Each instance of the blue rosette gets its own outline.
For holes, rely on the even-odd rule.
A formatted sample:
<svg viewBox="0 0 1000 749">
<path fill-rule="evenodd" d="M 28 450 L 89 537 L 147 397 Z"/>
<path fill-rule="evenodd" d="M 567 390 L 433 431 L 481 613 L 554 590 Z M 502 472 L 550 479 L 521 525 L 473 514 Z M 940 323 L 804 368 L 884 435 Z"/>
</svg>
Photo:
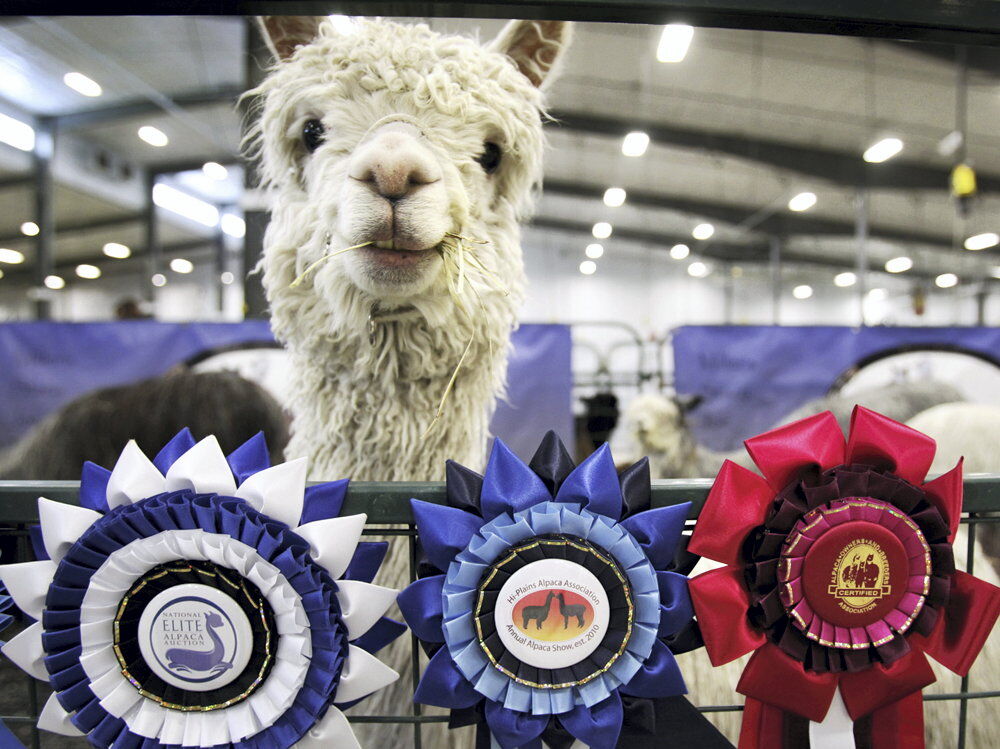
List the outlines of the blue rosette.
<svg viewBox="0 0 1000 749">
<path fill-rule="evenodd" d="M 410 500 L 428 567 L 439 571 L 410 584 L 397 598 L 406 622 L 422 642 L 431 658 L 415 692 L 415 701 L 452 709 L 452 726 L 478 722 L 503 749 L 540 746 L 541 740 L 563 744 L 575 738 L 596 749 L 616 746 L 627 709 L 637 715 L 636 701 L 685 694 L 683 679 L 666 641 L 689 626 L 693 615 L 685 576 L 671 571 L 690 503 L 650 510 L 648 469 L 644 461 L 618 476 L 607 444 L 576 467 L 556 435 L 549 433 L 528 466 L 497 439 L 483 477 L 454 463 L 448 465 L 448 506 Z"/>
<path fill-rule="evenodd" d="M 51 685 L 54 693 L 41 712 L 38 727 L 60 734 L 85 737 L 97 747 L 272 748 L 358 745 L 340 707 L 346 707 L 398 678 L 374 653 L 402 633 L 404 626 L 383 616 L 397 592 L 370 584 L 386 552 L 385 545 L 360 543 L 365 515 L 340 517 L 347 481 L 306 486 L 305 460 L 270 466 L 262 434 L 225 456 L 213 436 L 198 442 L 184 429 L 151 462 L 132 441 L 111 471 L 87 463 L 82 474 L 80 508 L 39 498 L 41 537 L 38 561 L 0 567 L 0 574 L 16 605 L 37 621 L 1 649 L 20 668 Z"/>
</svg>

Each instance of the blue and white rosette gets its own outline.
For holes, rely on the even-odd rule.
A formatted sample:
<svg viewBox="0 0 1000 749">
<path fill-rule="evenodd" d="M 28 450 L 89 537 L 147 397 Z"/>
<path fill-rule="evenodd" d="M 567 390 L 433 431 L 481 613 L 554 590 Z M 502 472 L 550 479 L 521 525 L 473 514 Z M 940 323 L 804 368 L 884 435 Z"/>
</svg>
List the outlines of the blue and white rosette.
<svg viewBox="0 0 1000 749">
<path fill-rule="evenodd" d="M 432 655 L 415 693 L 415 701 L 451 708 L 453 724 L 484 721 L 494 741 L 504 749 L 537 746 L 552 733 L 569 735 L 596 749 L 614 747 L 623 725 L 623 700 L 676 696 L 686 692 L 677 664 L 664 639 L 682 630 L 693 617 L 684 575 L 669 571 L 690 504 L 649 510 L 649 480 L 645 463 L 619 477 L 606 444 L 577 467 L 551 432 L 528 467 L 497 439 L 483 477 L 452 463 L 448 470 L 448 507 L 412 500 L 413 513 L 427 562 L 442 572 L 410 584 L 397 599 L 408 624 Z"/>
<path fill-rule="evenodd" d="M 80 507 L 39 498 L 43 553 L 48 559 L 0 567 L 0 576 L 18 608 L 37 621 L 2 647 L 2 652 L 24 671 L 52 685 L 54 692 L 40 713 L 39 728 L 69 736 L 85 735 L 93 746 L 223 749 L 358 747 L 342 709 L 399 678 L 373 654 L 401 634 L 405 627 L 383 616 L 397 591 L 370 584 L 387 550 L 384 543 L 359 543 L 366 515 L 339 517 L 347 487 L 347 480 L 306 487 L 306 460 L 300 459 L 270 467 L 262 434 L 225 456 L 214 436 L 197 441 L 184 429 L 151 461 L 130 441 L 111 472 L 88 462 L 82 474 Z"/>
</svg>

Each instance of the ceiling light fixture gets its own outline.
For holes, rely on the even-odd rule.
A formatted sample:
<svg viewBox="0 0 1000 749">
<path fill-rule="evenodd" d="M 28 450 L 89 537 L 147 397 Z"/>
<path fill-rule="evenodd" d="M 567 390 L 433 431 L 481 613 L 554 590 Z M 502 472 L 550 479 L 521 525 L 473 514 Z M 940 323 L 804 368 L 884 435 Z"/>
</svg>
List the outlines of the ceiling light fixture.
<svg viewBox="0 0 1000 749">
<path fill-rule="evenodd" d="M 10 264 L 20 264 L 24 262 L 25 256 L 20 251 L 4 248 L 0 248 L 0 262 Z"/>
<path fill-rule="evenodd" d="M 944 273 L 937 276 L 935 280 L 936 285 L 941 288 L 950 288 L 956 286 L 958 282 L 958 277 L 952 273 Z"/>
<path fill-rule="evenodd" d="M 676 260 L 681 260 L 686 258 L 690 253 L 690 249 L 688 245 L 684 244 L 676 244 L 669 250 L 670 257 Z"/>
<path fill-rule="evenodd" d="M 808 210 L 816 204 L 817 200 L 817 196 L 811 192 L 802 192 L 792 197 L 788 203 L 788 208 L 793 211 L 800 212 Z"/>
<path fill-rule="evenodd" d="M 588 244 L 585 250 L 585 253 L 588 258 L 595 260 L 601 258 L 604 253 L 604 249 L 602 245 L 597 243 Z"/>
<path fill-rule="evenodd" d="M 802 284 L 794 287 L 792 293 L 796 299 L 803 300 L 810 298 L 813 294 L 813 288 L 809 285 Z"/>
<path fill-rule="evenodd" d="M 622 145 L 622 151 L 623 155 L 631 157 L 641 157 L 646 151 L 650 141 L 648 134 L 640 131 L 635 131 L 627 134 L 624 139 Z"/>
<path fill-rule="evenodd" d="M 685 24 L 666 24 L 663 29 L 657 49 L 657 60 L 662 63 L 679 63 L 685 58 L 692 40 L 694 31 L 693 27 Z"/>
<path fill-rule="evenodd" d="M 216 227 L 219 222 L 219 212 L 213 205 L 194 196 L 163 183 L 156 183 L 153 188 L 153 200 L 156 205 L 208 227 Z"/>
<path fill-rule="evenodd" d="M 130 257 L 131 251 L 128 246 L 114 242 L 109 242 L 104 245 L 102 249 L 103 253 L 110 258 L 119 259 L 124 259 Z"/>
<path fill-rule="evenodd" d="M 137 132 L 139 138 L 148 144 L 155 147 L 165 147 L 169 142 L 168 136 L 162 131 L 155 127 L 146 125 L 139 128 Z"/>
<path fill-rule="evenodd" d="M 235 238 L 241 238 L 245 236 L 245 223 L 242 218 L 234 214 L 223 214 L 220 220 L 220 226 L 222 231 L 226 234 Z"/>
<path fill-rule="evenodd" d="M 626 199 L 627 195 L 624 189 L 617 187 L 610 187 L 605 192 L 603 198 L 604 204 L 609 207 L 619 207 L 623 205 Z"/>
<path fill-rule="evenodd" d="M 909 270 L 913 267 L 913 262 L 911 258 L 904 256 L 889 259 L 885 264 L 885 270 L 890 273 L 901 273 Z"/>
<path fill-rule="evenodd" d="M 855 273 L 847 271 L 849 272 L 841 272 L 834 277 L 834 284 L 840 288 L 849 287 L 855 285 L 857 281 L 857 277 Z"/>
<path fill-rule="evenodd" d="M 987 249 L 1000 243 L 1000 235 L 993 232 L 987 232 L 968 237 L 964 243 L 965 249 L 975 251 Z"/>
<path fill-rule="evenodd" d="M 29 124 L 0 113 L 0 141 L 8 145 L 23 151 L 29 152 L 33 150 L 35 145 L 35 131 Z"/>
<path fill-rule="evenodd" d="M 692 236 L 698 240 L 706 240 L 712 237 L 715 233 L 715 229 L 713 225 L 709 223 L 699 223 L 692 231 Z"/>
<path fill-rule="evenodd" d="M 98 279 L 101 275 L 101 270 L 97 266 L 90 264 L 78 264 L 75 270 L 77 276 L 84 279 Z"/>
<path fill-rule="evenodd" d="M 162 287 L 167 284 L 167 280 L 164 274 L 160 273 L 155 273 L 151 278 L 151 283 L 156 287 Z"/>
<path fill-rule="evenodd" d="M 221 164 L 213 161 L 203 163 L 202 170 L 205 176 L 216 181 L 222 181 L 227 179 L 229 173 L 227 168 Z"/>
<path fill-rule="evenodd" d="M 48 288 L 54 290 L 59 290 L 65 287 L 66 284 L 64 279 L 57 275 L 47 275 L 44 280 L 44 285 Z"/>
<path fill-rule="evenodd" d="M 871 163 L 881 163 L 897 155 L 902 149 L 904 144 L 899 138 L 885 138 L 873 144 L 864 152 L 863 157 L 864 161 Z"/>
<path fill-rule="evenodd" d="M 590 260 L 585 260 L 580 263 L 579 268 L 580 273 L 586 275 L 593 275 L 597 269 L 597 265 L 594 261 Z"/>
<path fill-rule="evenodd" d="M 702 278 L 708 275 L 709 271 L 708 266 L 704 263 L 700 261 L 694 261 L 688 266 L 687 271 L 690 276 L 697 278 Z"/>
<path fill-rule="evenodd" d="M 192 262 L 184 258 L 175 258 L 170 261 L 169 265 L 170 269 L 179 274 L 188 274 L 192 272 L 194 268 L 194 266 Z"/>
<path fill-rule="evenodd" d="M 231 285 L 235 281 L 235 277 L 233 273 L 229 271 L 223 271 L 220 276 L 221 283 L 225 285 Z"/>
<path fill-rule="evenodd" d="M 20 232 L 26 236 L 36 236 L 39 234 L 40 230 L 39 226 L 34 222 L 29 221 L 21 224 L 20 227 Z"/>
<path fill-rule="evenodd" d="M 75 71 L 66 73 L 63 78 L 65 85 L 84 96 L 91 97 L 97 97 L 101 96 L 103 92 L 102 88 L 96 81 L 81 73 Z"/>
<path fill-rule="evenodd" d="M 872 300 L 879 301 L 887 299 L 888 295 L 886 289 L 877 287 L 869 290 L 868 294 L 868 298 Z"/>
<path fill-rule="evenodd" d="M 605 239 L 611 236 L 613 229 L 612 225 L 607 222 L 599 222 L 594 224 L 592 231 L 593 236 L 598 239 Z"/>
</svg>

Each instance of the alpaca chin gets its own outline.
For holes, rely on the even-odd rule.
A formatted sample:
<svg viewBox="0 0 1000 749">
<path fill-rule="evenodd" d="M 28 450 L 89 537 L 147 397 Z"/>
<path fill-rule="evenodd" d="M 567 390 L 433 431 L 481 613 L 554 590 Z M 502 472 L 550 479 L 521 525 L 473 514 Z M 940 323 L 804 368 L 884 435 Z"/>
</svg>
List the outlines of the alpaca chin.
<svg viewBox="0 0 1000 749">
<path fill-rule="evenodd" d="M 395 305 L 405 304 L 409 298 L 427 291 L 441 275 L 442 261 L 434 249 L 418 251 L 398 250 L 387 250 L 363 248 L 344 261 L 345 270 L 351 281 L 361 290 L 382 301 Z"/>
</svg>

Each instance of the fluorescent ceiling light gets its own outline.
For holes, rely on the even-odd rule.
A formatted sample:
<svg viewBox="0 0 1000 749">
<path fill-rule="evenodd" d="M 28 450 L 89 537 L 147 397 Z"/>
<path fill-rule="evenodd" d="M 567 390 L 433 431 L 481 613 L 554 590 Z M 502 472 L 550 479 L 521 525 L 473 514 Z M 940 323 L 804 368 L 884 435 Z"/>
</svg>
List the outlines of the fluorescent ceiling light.
<svg viewBox="0 0 1000 749">
<path fill-rule="evenodd" d="M 610 187 L 605 192 L 603 198 L 604 204 L 609 207 L 619 207 L 624 204 L 626 197 L 626 192 L 624 189 L 617 187 Z"/>
<path fill-rule="evenodd" d="M 30 125 L 7 115 L 0 113 L 0 141 L 17 149 L 30 152 L 34 149 L 35 141 L 35 131 Z"/>
<path fill-rule="evenodd" d="M 864 153 L 863 158 L 866 162 L 873 163 L 881 163 L 891 158 L 899 153 L 903 147 L 903 142 L 897 138 L 884 138 L 869 147 Z"/>
<path fill-rule="evenodd" d="M 580 263 L 579 268 L 580 273 L 586 275 L 591 275 L 596 272 L 597 266 L 595 262 L 591 260 L 585 260 Z"/>
<path fill-rule="evenodd" d="M 156 183 L 153 188 L 153 200 L 156 205 L 208 227 L 216 227 L 219 222 L 219 214 L 217 209 L 212 205 L 194 196 L 163 183 Z"/>
<path fill-rule="evenodd" d="M 0 248 L 0 262 L 10 264 L 19 264 L 24 262 L 25 258 L 23 254 L 19 251 L 5 248 Z"/>
<path fill-rule="evenodd" d="M 594 224 L 592 231 L 593 236 L 598 239 L 605 239 L 611 236 L 613 228 L 611 224 L 607 222 L 599 222 Z"/>
<path fill-rule="evenodd" d="M 109 242 L 104 245 L 102 249 L 103 253 L 107 256 L 116 259 L 124 259 L 130 257 L 131 251 L 128 246 L 114 242 Z"/>
<path fill-rule="evenodd" d="M 1000 237 L 997 233 L 991 232 L 988 232 L 968 237 L 964 243 L 965 249 L 974 251 L 986 249 L 994 246 L 1000 243 Z"/>
<path fill-rule="evenodd" d="M 706 240 L 713 236 L 715 229 L 713 225 L 709 223 L 701 223 L 694 227 L 692 231 L 692 236 L 698 240 Z"/>
<path fill-rule="evenodd" d="M 937 276 L 935 280 L 936 285 L 941 288 L 947 288 L 954 287 L 958 282 L 958 277 L 952 273 L 945 273 Z"/>
<path fill-rule="evenodd" d="M 693 27 L 683 24 L 667 24 L 663 29 L 657 50 L 657 58 L 660 63 L 679 63 L 685 58 L 692 40 L 694 31 Z"/>
<path fill-rule="evenodd" d="M 163 147 L 169 144 L 169 138 L 164 132 L 153 126 L 142 126 L 137 131 L 138 137 L 148 144 L 155 147 Z"/>
<path fill-rule="evenodd" d="M 235 277 L 233 273 L 229 271 L 225 271 L 221 273 L 220 279 L 223 285 L 229 285 L 233 283 L 235 279 Z"/>
<path fill-rule="evenodd" d="M 167 280 L 164 274 L 160 273 L 155 273 L 151 278 L 151 282 L 154 286 L 158 287 L 162 287 L 166 285 Z"/>
<path fill-rule="evenodd" d="M 687 271 L 690 276 L 697 278 L 702 278 L 708 275 L 709 270 L 706 264 L 699 261 L 695 261 L 688 266 Z"/>
<path fill-rule="evenodd" d="M 585 250 L 585 253 L 588 258 L 596 260 L 602 257 L 604 253 L 604 249 L 602 245 L 597 243 L 588 244 Z"/>
<path fill-rule="evenodd" d="M 802 300 L 810 298 L 813 294 L 812 286 L 803 284 L 794 287 L 792 293 L 795 298 Z"/>
<path fill-rule="evenodd" d="M 690 248 L 685 244 L 676 244 L 669 250 L 671 258 L 677 260 L 681 260 L 687 257 L 690 253 Z"/>
<path fill-rule="evenodd" d="M 44 285 L 50 289 L 55 290 L 61 289 L 65 287 L 65 280 L 61 277 L 57 275 L 47 275 L 44 280 Z"/>
<path fill-rule="evenodd" d="M 857 277 L 855 273 L 851 272 L 844 272 L 837 274 L 834 278 L 834 282 L 837 287 L 849 287 L 854 285 L 857 281 Z"/>
<path fill-rule="evenodd" d="M 170 269 L 179 274 L 188 274 L 192 272 L 194 268 L 194 266 L 192 262 L 184 258 L 175 258 L 170 261 L 169 265 Z"/>
<path fill-rule="evenodd" d="M 624 139 L 622 145 L 622 152 L 625 156 L 634 157 L 641 157 L 646 151 L 650 141 L 648 134 L 640 131 L 635 131 L 627 134 Z"/>
<path fill-rule="evenodd" d="M 73 71 L 65 74 L 63 80 L 66 85 L 75 91 L 87 97 L 99 97 L 103 93 L 102 88 L 96 81 L 81 73 Z"/>
<path fill-rule="evenodd" d="M 101 270 L 96 266 L 89 264 L 80 264 L 75 268 L 76 275 L 85 279 L 98 279 L 101 275 Z"/>
<path fill-rule="evenodd" d="M 788 208 L 793 211 L 800 212 L 808 210 L 816 204 L 817 198 L 815 194 L 811 192 L 802 192 L 792 197 L 788 203 Z"/>
<path fill-rule="evenodd" d="M 912 268 L 913 262 L 911 258 L 904 256 L 889 259 L 885 264 L 885 271 L 892 273 L 899 273 L 904 272 Z"/>
<path fill-rule="evenodd" d="M 20 225 L 20 232 L 26 236 L 37 236 L 40 231 L 39 226 L 34 222 L 25 222 Z"/>
<path fill-rule="evenodd" d="M 223 214 L 220 221 L 221 228 L 224 233 L 235 238 L 241 238 L 245 236 L 245 223 L 243 219 L 233 214 Z"/>
<path fill-rule="evenodd" d="M 203 173 L 209 178 L 218 181 L 224 181 L 228 176 L 228 170 L 225 166 L 213 161 L 205 163 L 202 168 Z"/>
</svg>

